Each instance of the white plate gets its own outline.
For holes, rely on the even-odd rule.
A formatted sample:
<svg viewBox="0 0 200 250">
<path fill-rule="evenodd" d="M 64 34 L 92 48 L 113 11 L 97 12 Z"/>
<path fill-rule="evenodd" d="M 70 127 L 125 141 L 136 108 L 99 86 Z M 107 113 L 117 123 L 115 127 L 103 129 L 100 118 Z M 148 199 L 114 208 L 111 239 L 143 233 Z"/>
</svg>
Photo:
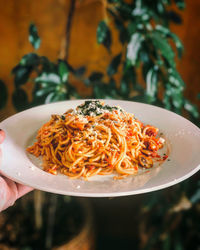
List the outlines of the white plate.
<svg viewBox="0 0 200 250">
<path fill-rule="evenodd" d="M 32 143 L 38 129 L 46 122 L 50 119 L 51 114 L 63 114 L 68 108 L 74 108 L 85 100 L 77 100 L 73 101 L 68 101 L 39 106 L 14 115 L 0 123 L 0 127 L 6 132 L 6 138 L 2 146 L 3 159 L 2 160 L 1 171 L 8 177 L 15 181 L 41 190 L 55 193 L 75 196 L 94 197 L 107 197 L 131 195 L 153 191 L 168 187 L 184 180 L 197 172 L 200 168 L 200 129 L 184 118 L 170 111 L 150 105 L 132 102 L 113 100 L 106 100 L 105 103 L 112 105 L 119 105 L 128 112 L 134 113 L 137 118 L 146 124 L 150 124 L 159 128 L 167 140 L 170 150 L 169 161 L 165 161 L 161 166 L 152 168 L 150 171 L 119 180 L 115 180 L 111 177 L 97 176 L 86 181 L 80 179 L 76 180 L 69 179 L 68 177 L 60 174 L 55 176 L 45 172 L 41 169 L 38 159 L 29 155 L 26 151 L 26 147 Z"/>
</svg>

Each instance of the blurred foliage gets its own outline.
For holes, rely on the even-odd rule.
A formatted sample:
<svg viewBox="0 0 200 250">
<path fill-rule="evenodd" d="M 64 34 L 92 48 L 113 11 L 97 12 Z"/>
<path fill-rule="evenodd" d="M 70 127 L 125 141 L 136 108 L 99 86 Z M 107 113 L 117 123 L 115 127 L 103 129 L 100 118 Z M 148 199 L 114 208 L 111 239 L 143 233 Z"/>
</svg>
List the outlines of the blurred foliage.
<svg viewBox="0 0 200 250">
<path fill-rule="evenodd" d="M 36 209 L 35 204 L 34 196 L 37 191 L 33 191 L 17 202 L 15 206 L 12 207 L 0 214 L 0 249 L 3 250 L 46 250 L 64 244 L 69 240 L 71 240 L 84 225 L 85 221 L 85 212 L 81 205 L 81 201 L 77 199 L 71 199 L 69 197 L 47 193 L 42 198 L 43 205 L 40 212 Z M 41 225 L 38 227 L 36 223 L 38 215 L 41 219 Z M 49 245 L 49 240 L 51 241 Z"/>
<path fill-rule="evenodd" d="M 112 31 L 109 25 L 112 21 L 119 34 L 119 40 L 122 45 L 121 52 L 113 56 L 104 73 L 97 70 L 88 74 L 85 66 L 75 70 L 67 61 L 59 60 L 56 62 L 52 62 L 46 57 L 37 55 L 36 53 L 30 53 L 24 56 L 12 71 L 14 76 L 15 90 L 13 94 L 13 102 L 18 111 L 35 105 L 69 99 L 80 98 L 124 99 L 156 105 L 173 111 L 179 114 L 183 114 L 192 120 L 195 124 L 199 124 L 199 115 L 197 107 L 184 97 L 185 84 L 176 69 L 175 58 L 180 59 L 183 53 L 183 46 L 178 36 L 170 31 L 169 26 L 170 22 L 181 23 L 181 18 L 179 14 L 169 9 L 173 1 L 163 0 L 157 0 L 153 1 L 147 0 L 139 0 L 126 2 L 122 0 L 107 0 L 107 11 L 108 15 L 105 20 L 100 21 L 96 34 L 98 44 L 102 44 L 112 56 Z M 84 83 L 88 88 L 92 88 L 92 94 L 89 96 L 83 96 L 77 92 L 70 80 L 75 78 Z M 29 40 L 35 50 L 38 49 L 41 43 L 36 26 L 31 22 L 29 29 Z M 31 81 L 33 88 L 33 98 L 30 102 L 22 86 Z M 181 11 L 185 6 L 184 1 L 176 0 L 175 4 Z"/>
<path fill-rule="evenodd" d="M 31 25 L 30 23 L 29 30 L 29 40 L 32 45 L 35 49 L 38 49 L 40 46 L 41 41 L 39 36 L 38 34 L 37 27 L 32 23 Z"/>
<path fill-rule="evenodd" d="M 198 249 L 200 242 L 200 227 L 199 223 L 200 217 L 200 182 L 197 174 L 189 180 L 187 180 L 169 189 L 155 192 L 152 194 L 146 194 L 144 199 L 143 208 L 140 214 L 144 218 L 142 229 L 139 233 L 141 239 L 146 237 L 147 241 L 142 243 L 141 249 L 147 250 L 148 249 L 178 250 L 191 249 Z M 151 228 L 147 228 L 149 224 Z"/>
<path fill-rule="evenodd" d="M 8 94 L 6 86 L 3 81 L 0 80 L 0 109 L 4 108 L 6 104 L 8 96 Z"/>
<path fill-rule="evenodd" d="M 46 57 L 38 55 L 34 53 L 30 53 L 22 57 L 22 58 L 18 65 L 14 69 L 13 67 L 12 73 L 14 76 L 15 91 L 13 94 L 13 102 L 18 111 L 20 111 L 26 108 L 40 104 L 54 102 L 74 98 L 78 98 L 79 96 L 76 91 L 74 87 L 69 83 L 68 78 L 70 73 L 76 74 L 76 70 L 73 69 L 67 62 L 60 60 L 55 63 L 49 61 Z M 32 101 L 28 104 L 28 98 L 26 92 L 21 87 L 28 82 L 33 83 L 33 91 L 32 95 L 33 97 Z M 78 72 L 80 75 L 80 68 Z"/>
<path fill-rule="evenodd" d="M 14 78 L 15 90 L 13 94 L 13 102 L 18 111 L 40 104 L 76 98 L 121 99 L 136 101 L 156 105 L 168 109 L 185 116 L 200 127 L 199 113 L 197 107 L 184 97 L 185 84 L 176 68 L 176 59 L 180 59 L 183 53 L 183 45 L 178 36 L 171 31 L 168 25 L 172 22 L 181 24 L 181 16 L 169 7 L 174 3 L 180 11 L 185 8 L 184 0 L 136 0 L 132 1 L 116 0 L 107 0 L 107 17 L 98 24 L 96 35 L 98 44 L 104 47 L 111 56 L 113 41 L 110 23 L 114 23 L 115 27 L 118 31 L 118 38 L 122 46 L 121 50 L 118 54 L 113 56 L 104 73 L 97 69 L 93 72 L 88 73 L 85 66 L 75 69 L 67 61 L 61 60 L 52 63 L 48 58 L 34 53 L 30 53 L 24 56 L 12 71 Z M 200 196 L 200 184 L 198 180 L 192 182 L 188 180 L 175 186 L 176 192 L 160 191 L 147 195 L 141 210 L 144 219 L 142 222 L 146 230 L 140 232 L 141 249 L 160 249 L 169 250 L 196 249 L 200 244 L 199 226 Z M 81 96 L 71 82 L 72 77 L 83 83 L 89 88 L 93 88 L 91 96 Z M 39 48 L 41 42 L 36 27 L 32 22 L 29 29 L 29 40 L 35 50 Z M 0 108 L 4 106 L 8 94 L 4 84 L 0 80 Z M 30 82 L 33 90 L 32 100 L 29 100 L 23 86 Z M 141 241 L 145 234 L 146 241 Z M 152 230 L 147 230 L 149 224 Z M 120 74 L 120 81 L 117 80 Z"/>
</svg>

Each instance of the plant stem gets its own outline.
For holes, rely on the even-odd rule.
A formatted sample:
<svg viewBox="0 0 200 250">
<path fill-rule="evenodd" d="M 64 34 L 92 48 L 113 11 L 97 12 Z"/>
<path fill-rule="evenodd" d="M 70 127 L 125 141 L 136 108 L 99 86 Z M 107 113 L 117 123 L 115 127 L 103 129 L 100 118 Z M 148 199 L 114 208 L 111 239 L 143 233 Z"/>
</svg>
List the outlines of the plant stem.
<svg viewBox="0 0 200 250">
<path fill-rule="evenodd" d="M 50 200 L 49 208 L 48 212 L 47 229 L 46 238 L 45 243 L 46 249 L 51 249 L 52 247 L 53 231 L 55 223 L 55 217 L 57 202 L 57 196 L 55 195 L 51 195 Z"/>
<path fill-rule="evenodd" d="M 64 60 L 67 60 L 69 55 L 69 51 L 70 35 L 71 31 L 72 21 L 74 15 L 75 9 L 76 0 L 71 0 L 70 3 L 69 11 L 67 20 L 66 31 L 65 36 L 66 34 L 65 47 L 65 51 Z"/>
<path fill-rule="evenodd" d="M 40 230 L 42 226 L 43 221 L 42 218 L 42 209 L 43 199 L 43 195 L 41 191 L 37 190 L 35 190 L 34 193 L 34 202 L 35 218 L 35 225 L 37 230 Z"/>
</svg>

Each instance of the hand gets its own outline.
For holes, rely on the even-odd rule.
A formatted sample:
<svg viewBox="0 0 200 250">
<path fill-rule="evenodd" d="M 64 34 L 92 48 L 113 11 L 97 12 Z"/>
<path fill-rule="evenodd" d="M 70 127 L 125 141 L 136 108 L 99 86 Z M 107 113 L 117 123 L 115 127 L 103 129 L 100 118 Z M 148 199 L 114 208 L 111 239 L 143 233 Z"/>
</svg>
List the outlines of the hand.
<svg viewBox="0 0 200 250">
<path fill-rule="evenodd" d="M 16 183 L 13 181 L 7 178 L 0 173 L 0 212 L 5 209 L 14 204 L 16 200 L 32 190 L 32 188 Z M 5 133 L 4 131 L 0 129 L 0 144 L 4 141 L 5 137 Z M 0 167 L 1 165 L 1 159 L 2 153 L 0 148 L 0 150 Z"/>
</svg>

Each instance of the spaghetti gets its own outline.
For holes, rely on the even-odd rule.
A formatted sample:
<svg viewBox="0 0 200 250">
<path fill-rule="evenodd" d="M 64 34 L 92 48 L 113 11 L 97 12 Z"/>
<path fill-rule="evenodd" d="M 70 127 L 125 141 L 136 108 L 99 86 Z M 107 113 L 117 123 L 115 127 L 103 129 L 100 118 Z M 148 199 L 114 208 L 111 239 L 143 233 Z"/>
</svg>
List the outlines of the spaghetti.
<svg viewBox="0 0 200 250">
<path fill-rule="evenodd" d="M 52 115 L 51 120 L 42 126 L 39 130 L 37 136 L 37 141 L 26 150 L 37 157 L 42 156 L 44 170 L 52 174 L 56 175 L 58 171 L 72 178 L 84 177 L 85 180 L 94 175 L 108 175 L 114 173 L 119 174 L 114 178 L 122 178 L 131 175 L 137 174 L 139 168 L 153 168 L 153 159 L 159 159 L 160 157 L 157 152 L 164 145 L 164 139 L 157 137 L 158 132 L 158 128 L 148 125 L 144 125 L 131 114 L 126 112 L 120 108 L 116 107 L 112 107 L 105 105 L 99 101 L 87 101 L 82 105 L 78 106 L 76 110 L 69 110 L 63 115 Z"/>
</svg>

